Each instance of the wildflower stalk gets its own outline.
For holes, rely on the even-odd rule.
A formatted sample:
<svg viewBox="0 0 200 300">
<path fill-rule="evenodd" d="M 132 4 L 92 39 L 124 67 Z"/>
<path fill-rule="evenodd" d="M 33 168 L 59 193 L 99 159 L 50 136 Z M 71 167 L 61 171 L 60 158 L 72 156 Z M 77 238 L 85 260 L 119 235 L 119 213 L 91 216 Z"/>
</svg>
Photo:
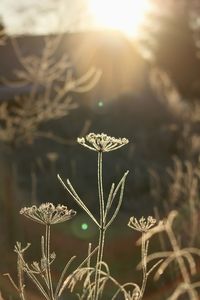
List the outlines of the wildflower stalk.
<svg viewBox="0 0 200 300">
<path fill-rule="evenodd" d="M 146 288 L 147 280 L 149 275 L 153 270 L 161 261 L 157 261 L 159 262 L 153 266 L 150 270 L 147 270 L 147 259 L 149 244 L 149 239 L 146 238 L 147 234 L 147 232 L 151 232 L 151 228 L 155 226 L 156 222 L 156 218 L 155 220 L 151 215 L 146 218 L 143 217 L 138 220 L 136 217 L 132 216 L 129 221 L 128 224 L 129 227 L 137 231 L 141 232 L 142 235 L 140 241 L 141 239 L 141 262 L 138 267 L 140 268 L 138 269 L 142 268 L 142 277 L 143 275 L 141 287 L 137 292 L 137 300 L 142 300 Z"/>
<path fill-rule="evenodd" d="M 25 286 L 24 281 L 24 271 L 23 267 L 24 263 L 23 254 L 28 248 L 30 246 L 29 242 L 26 247 L 22 248 L 20 243 L 18 241 L 15 247 L 15 252 L 17 252 L 17 269 L 18 283 L 18 287 L 17 285 L 12 278 L 9 273 L 4 274 L 5 276 L 9 276 L 8 277 L 14 288 L 15 288 L 19 295 L 20 300 L 26 300 L 26 299 L 24 291 Z M 0 298 L 1 300 L 1 296 Z"/>
<path fill-rule="evenodd" d="M 47 280 L 48 286 L 49 298 L 50 300 L 54 300 L 54 296 L 52 282 L 51 272 L 51 268 L 50 263 L 51 265 L 50 258 L 50 224 L 46 224 L 45 229 L 45 250 L 46 262 L 46 266 Z"/>
<path fill-rule="evenodd" d="M 120 148 L 125 145 L 130 141 L 124 138 L 115 138 L 107 135 L 103 133 L 99 134 L 90 133 L 85 137 L 77 139 L 78 143 L 87 148 L 98 153 L 97 179 L 98 187 L 99 209 L 99 220 L 97 220 L 82 200 L 74 189 L 68 178 L 65 184 L 58 174 L 58 178 L 64 187 L 69 193 L 80 207 L 88 214 L 98 227 L 99 231 L 98 250 L 96 262 L 96 265 L 94 269 L 94 290 L 90 296 L 92 296 L 92 300 L 98 300 L 100 295 L 100 285 L 103 256 L 104 248 L 105 237 L 106 231 L 111 224 L 114 220 L 118 213 L 122 202 L 125 182 L 128 171 L 124 173 L 123 177 L 121 179 L 115 189 L 115 184 L 113 183 L 110 190 L 106 205 L 105 204 L 103 185 L 103 152 L 109 152 Z M 109 217 L 108 215 L 114 200 L 119 192 L 119 199 L 113 214 Z"/>
<path fill-rule="evenodd" d="M 102 158 L 103 154 L 102 152 L 98 152 L 98 190 L 99 196 L 100 212 L 100 223 L 101 229 L 104 225 L 104 217 L 105 213 L 104 208 L 104 199 L 103 186 L 103 182 L 102 165 Z"/>
<path fill-rule="evenodd" d="M 98 300 L 98 296 L 100 275 L 101 267 L 100 262 L 102 261 L 103 257 L 104 245 L 106 229 L 105 224 L 105 217 L 104 201 L 103 184 L 102 159 L 103 154 L 102 152 L 98 152 L 98 190 L 99 196 L 100 216 L 100 228 L 98 246 L 98 250 L 96 263 L 95 276 L 95 284 L 94 299 L 97 300 Z"/>
<path fill-rule="evenodd" d="M 19 295 L 21 300 L 26 300 L 24 293 L 24 288 L 25 286 L 23 280 L 24 282 L 24 271 L 22 267 L 22 264 L 20 256 L 18 254 L 17 263 L 18 279 L 18 283 L 19 287 L 18 289 Z"/>
<path fill-rule="evenodd" d="M 143 273 L 142 285 L 141 287 L 139 299 L 142 299 L 143 297 L 147 282 L 147 276 L 148 278 L 147 271 L 147 256 L 148 246 L 149 242 L 145 240 L 145 234 L 146 233 L 142 232 L 142 236 L 141 253 L 141 258 Z"/>
<path fill-rule="evenodd" d="M 56 256 L 55 253 L 51 253 L 50 245 L 51 239 L 51 225 L 64 222 L 70 219 L 75 216 L 76 212 L 71 209 L 69 210 L 66 206 L 58 204 L 57 206 L 47 202 L 42 204 L 38 207 L 34 205 L 30 207 L 25 207 L 20 210 L 20 213 L 29 219 L 45 226 L 45 235 L 41 237 L 41 250 L 42 256 L 40 262 L 35 261 L 30 265 L 24 260 L 23 253 L 30 245 L 29 243 L 23 250 L 20 243 L 18 241 L 15 247 L 15 251 L 18 256 L 18 266 L 19 288 L 17 287 L 18 292 L 21 300 L 25 300 L 24 294 L 23 273 L 25 273 L 29 277 L 39 290 L 42 294 L 46 300 L 54 300 L 58 299 L 59 289 L 62 283 L 63 277 L 67 269 L 69 264 L 67 264 L 62 273 L 60 278 L 56 289 L 54 294 L 52 280 L 51 269 L 51 265 L 54 260 Z"/>
</svg>

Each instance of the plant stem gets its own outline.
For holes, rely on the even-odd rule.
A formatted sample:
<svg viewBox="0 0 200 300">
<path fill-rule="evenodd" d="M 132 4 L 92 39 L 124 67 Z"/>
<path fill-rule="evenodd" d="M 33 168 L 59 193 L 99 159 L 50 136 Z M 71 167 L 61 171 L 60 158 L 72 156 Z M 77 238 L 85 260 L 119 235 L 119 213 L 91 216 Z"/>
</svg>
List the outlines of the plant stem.
<svg viewBox="0 0 200 300">
<path fill-rule="evenodd" d="M 147 255 L 147 251 L 148 245 L 147 245 L 144 237 L 144 233 L 142 233 L 142 238 L 141 253 L 141 257 L 143 273 L 142 286 L 141 285 L 140 298 L 138 299 L 142 299 L 143 297 L 146 286 L 147 280 L 147 265 L 146 261 Z"/>
<path fill-rule="evenodd" d="M 24 293 L 24 281 L 23 283 L 24 277 L 24 273 L 22 265 L 21 257 L 18 254 L 18 258 L 17 265 L 18 273 L 19 289 L 20 299 L 23 300 L 25 300 L 26 299 Z"/>
<path fill-rule="evenodd" d="M 182 276 L 183 280 L 187 287 L 189 287 L 188 292 L 189 290 L 190 299 L 195 300 L 197 299 L 196 294 L 193 288 L 190 288 L 191 284 L 191 280 L 186 266 L 184 260 L 182 256 L 177 255 L 176 258 L 179 268 L 180 272 Z M 170 242 L 174 252 L 175 253 L 179 254 L 180 252 L 180 248 L 178 244 L 177 240 L 171 226 L 167 226 L 166 230 L 169 237 Z"/>
<path fill-rule="evenodd" d="M 105 238 L 105 229 L 101 227 L 99 235 L 98 249 L 96 265 L 95 276 L 95 287 L 94 296 L 94 300 L 98 300 L 99 298 L 99 285 L 100 275 L 101 267 L 100 262 L 102 261 L 103 257 L 104 244 Z"/>
<path fill-rule="evenodd" d="M 99 197 L 100 217 L 100 228 L 98 246 L 98 250 L 96 263 L 95 278 L 95 285 L 94 296 L 94 300 L 98 300 L 99 296 L 99 284 L 101 267 L 100 262 L 102 261 L 103 257 L 104 244 L 105 238 L 105 234 L 106 230 L 105 228 L 106 220 L 104 219 L 105 211 L 104 206 L 105 208 L 104 201 L 103 189 L 103 185 L 102 162 L 102 152 L 98 152 L 98 189 Z"/>
<path fill-rule="evenodd" d="M 54 300 L 53 291 L 52 281 L 50 265 L 50 225 L 48 224 L 46 225 L 45 242 L 45 248 L 46 262 L 47 276 L 48 290 L 49 298 L 50 300 Z"/>
<path fill-rule="evenodd" d="M 99 197 L 100 213 L 100 224 L 102 228 L 104 224 L 104 213 L 105 215 L 104 207 L 104 203 L 103 186 L 103 180 L 102 163 L 102 152 L 98 152 L 98 191 Z"/>
</svg>

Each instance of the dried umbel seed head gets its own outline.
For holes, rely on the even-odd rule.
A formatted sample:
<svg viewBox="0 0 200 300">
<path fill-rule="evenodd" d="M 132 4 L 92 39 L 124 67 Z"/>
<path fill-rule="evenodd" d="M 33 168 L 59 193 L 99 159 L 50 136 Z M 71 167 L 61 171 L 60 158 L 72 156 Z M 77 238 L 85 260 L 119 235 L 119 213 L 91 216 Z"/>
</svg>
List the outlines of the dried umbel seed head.
<svg viewBox="0 0 200 300">
<path fill-rule="evenodd" d="M 109 136 L 103 133 L 99 134 L 91 133 L 87 135 L 85 136 L 87 137 L 78 138 L 77 141 L 80 144 L 90 149 L 91 150 L 99 152 L 107 152 L 115 150 L 120 148 L 125 145 L 129 142 L 129 140 L 125 138 L 117 138 Z"/>
<path fill-rule="evenodd" d="M 146 218 L 143 217 L 138 220 L 138 219 L 133 216 L 134 217 L 131 217 L 129 221 L 128 226 L 135 230 L 142 232 L 144 232 L 144 233 L 148 231 L 151 227 L 155 226 L 156 222 L 157 222 L 156 219 L 155 219 L 151 216 L 149 216 Z"/>
<path fill-rule="evenodd" d="M 68 210 L 66 206 L 58 204 L 56 207 L 51 203 L 44 203 L 37 207 L 38 206 L 25 207 L 20 210 L 20 214 L 21 214 L 30 219 L 41 224 L 49 225 L 64 222 L 70 219 L 76 215 L 76 212 L 73 210 Z"/>
</svg>

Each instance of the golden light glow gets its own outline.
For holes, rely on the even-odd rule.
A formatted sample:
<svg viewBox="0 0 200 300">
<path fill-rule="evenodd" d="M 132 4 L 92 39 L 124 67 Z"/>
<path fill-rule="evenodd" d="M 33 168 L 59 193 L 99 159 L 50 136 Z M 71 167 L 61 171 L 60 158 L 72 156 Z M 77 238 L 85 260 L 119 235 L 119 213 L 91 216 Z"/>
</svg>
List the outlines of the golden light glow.
<svg viewBox="0 0 200 300">
<path fill-rule="evenodd" d="M 140 27 L 144 21 L 146 14 L 151 10 L 150 4 L 150 0 L 89 0 L 89 4 L 92 16 L 96 25 L 101 28 L 113 29 L 118 30 L 126 34 L 131 36 L 135 36 L 138 34 Z"/>
</svg>

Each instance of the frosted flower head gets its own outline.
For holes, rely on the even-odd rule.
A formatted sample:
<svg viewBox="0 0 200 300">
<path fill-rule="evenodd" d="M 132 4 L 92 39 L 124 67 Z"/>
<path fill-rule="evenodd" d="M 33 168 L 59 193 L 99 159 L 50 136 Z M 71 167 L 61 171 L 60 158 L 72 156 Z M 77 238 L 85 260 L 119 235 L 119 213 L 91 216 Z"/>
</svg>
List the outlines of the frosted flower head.
<svg viewBox="0 0 200 300">
<path fill-rule="evenodd" d="M 56 207 L 51 203 L 43 203 L 38 207 L 34 205 L 30 207 L 25 207 L 20 210 L 20 214 L 21 214 L 30 219 L 41 224 L 47 225 L 59 223 L 64 222 L 70 219 L 76 215 L 76 212 L 73 210 L 68 210 L 66 206 L 58 204 Z"/>
<path fill-rule="evenodd" d="M 99 152 L 107 152 L 115 150 L 125 145 L 129 142 L 129 140 L 125 138 L 117 138 L 106 135 L 108 134 L 100 133 L 102 134 L 89 133 L 86 137 L 78 138 L 77 141 L 80 144 L 90 149 L 91 150 Z"/>
<path fill-rule="evenodd" d="M 143 232 L 144 233 L 148 231 L 151 227 L 155 226 L 156 222 L 156 218 L 155 220 L 152 216 L 149 216 L 146 218 L 143 217 L 138 220 L 138 219 L 133 216 L 134 217 L 131 217 L 129 221 L 128 226 L 137 231 Z"/>
</svg>

